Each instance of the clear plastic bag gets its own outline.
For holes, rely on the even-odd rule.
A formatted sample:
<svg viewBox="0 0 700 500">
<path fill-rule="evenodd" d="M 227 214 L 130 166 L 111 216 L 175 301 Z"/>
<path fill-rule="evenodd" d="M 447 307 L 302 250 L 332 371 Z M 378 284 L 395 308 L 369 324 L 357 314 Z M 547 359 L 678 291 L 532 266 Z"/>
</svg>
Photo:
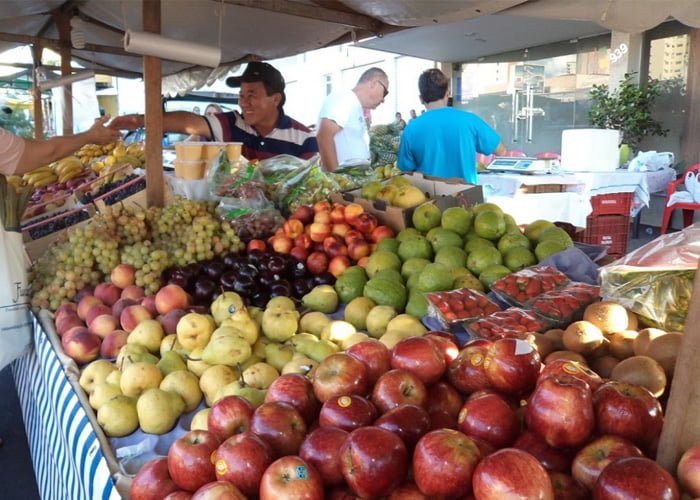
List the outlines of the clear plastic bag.
<svg viewBox="0 0 700 500">
<path fill-rule="evenodd" d="M 220 206 L 219 211 L 222 218 L 229 220 L 230 224 L 234 229 L 240 239 L 246 243 L 253 239 L 266 239 L 274 234 L 283 224 L 285 220 L 279 211 L 273 208 L 262 210 L 243 208 L 236 208 L 225 211 Z"/>
<path fill-rule="evenodd" d="M 599 299 L 599 287 L 591 284 L 572 282 L 562 288 L 543 293 L 526 304 L 526 308 L 555 322 L 555 327 L 562 327 L 569 324 L 574 321 L 581 319 L 583 312 L 587 306 Z"/>
<path fill-rule="evenodd" d="M 290 213 L 300 206 L 305 205 L 312 205 L 317 202 L 328 198 L 329 194 L 340 190 L 339 186 L 328 173 L 323 170 L 319 162 L 319 156 L 317 154 L 309 160 L 305 166 L 290 174 L 281 181 L 275 193 L 275 205 L 284 213 Z"/>
<path fill-rule="evenodd" d="M 679 232 L 662 235 L 611 264 L 600 269 L 601 295 L 603 299 L 619 303 L 637 314 L 645 324 L 669 331 L 683 331 L 693 288 L 693 282 L 700 257 L 700 224 L 694 224 Z"/>
<path fill-rule="evenodd" d="M 492 292 L 496 294 L 510 304 L 521 306 L 541 294 L 568 284 L 569 278 L 563 273 L 552 267 L 546 266 L 536 266 L 526 268 L 501 278 L 493 283 L 490 288 Z"/>
<path fill-rule="evenodd" d="M 230 162 L 225 154 L 220 153 L 210 168 L 208 182 L 210 193 L 215 199 L 219 199 L 223 210 L 228 210 L 238 208 L 261 209 L 271 208 L 272 204 L 266 194 L 264 179 L 261 172 L 256 163 L 241 162 Z"/>
</svg>

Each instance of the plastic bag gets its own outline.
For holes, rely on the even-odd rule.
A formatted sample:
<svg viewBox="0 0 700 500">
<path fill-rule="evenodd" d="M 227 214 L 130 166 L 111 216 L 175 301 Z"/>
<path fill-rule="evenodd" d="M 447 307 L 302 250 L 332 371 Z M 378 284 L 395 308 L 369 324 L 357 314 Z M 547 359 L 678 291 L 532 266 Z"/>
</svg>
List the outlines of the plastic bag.
<svg viewBox="0 0 700 500">
<path fill-rule="evenodd" d="M 656 151 L 648 151 L 644 152 L 641 152 L 634 158 L 630 162 L 628 169 L 631 172 L 638 172 L 657 171 L 671 166 L 674 162 L 674 153 L 668 152 L 657 153 Z"/>
<path fill-rule="evenodd" d="M 319 163 L 319 155 L 316 155 L 309 160 L 305 166 L 293 172 L 281 181 L 274 197 L 275 205 L 284 213 L 290 213 L 300 206 L 305 205 L 312 205 L 317 202 L 328 198 L 329 194 L 340 190 L 338 184 L 322 168 Z"/>
<path fill-rule="evenodd" d="M 241 208 L 230 209 L 226 211 L 223 206 L 218 208 L 219 212 L 222 218 L 229 220 L 231 225 L 234 229 L 240 239 L 246 243 L 253 239 L 265 239 L 272 235 L 283 225 L 285 220 L 279 211 L 273 208 L 264 210 Z"/>
<path fill-rule="evenodd" d="M 663 235 L 632 252 L 613 263 L 600 269 L 601 297 L 605 300 L 609 300 L 619 303 L 637 314 L 645 324 L 669 331 L 683 331 L 693 287 L 693 282 L 700 257 L 700 223 L 689 226 L 682 231 Z"/>
<path fill-rule="evenodd" d="M 231 163 L 225 154 L 220 153 L 214 161 L 209 171 L 208 182 L 210 193 L 215 199 L 219 199 L 224 210 L 238 208 L 261 209 L 271 208 L 272 204 L 266 195 L 264 179 L 257 163 L 237 162 Z"/>
</svg>

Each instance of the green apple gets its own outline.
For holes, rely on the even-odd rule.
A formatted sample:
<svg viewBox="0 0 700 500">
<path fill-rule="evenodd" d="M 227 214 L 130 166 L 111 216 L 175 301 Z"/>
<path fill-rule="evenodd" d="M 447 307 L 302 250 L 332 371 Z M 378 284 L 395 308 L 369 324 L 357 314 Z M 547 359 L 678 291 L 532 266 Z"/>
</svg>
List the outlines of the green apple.
<svg viewBox="0 0 700 500">
<path fill-rule="evenodd" d="M 88 395 L 91 394 L 95 387 L 99 384 L 105 381 L 108 375 L 113 372 L 118 370 L 114 364 L 104 359 L 99 359 L 92 362 L 83 368 L 79 380 L 79 385 Z"/>
<path fill-rule="evenodd" d="M 139 423 L 142 430 L 146 433 L 160 435 L 169 432 L 173 427 L 185 408 L 185 402 L 179 394 L 174 393 L 157 388 L 152 388 L 147 390 L 140 395 L 136 403 L 136 407 Z"/>
<path fill-rule="evenodd" d="M 139 421 L 135 399 L 124 395 L 118 395 L 103 404 L 97 412 L 97 421 L 108 437 L 122 437 L 133 433 L 139 426 Z"/>
<path fill-rule="evenodd" d="M 203 395 L 199 385 L 199 378 L 190 371 L 183 369 L 167 374 L 162 381 L 160 385 L 160 389 L 178 394 L 181 396 L 185 404 L 185 412 L 189 412 L 193 410 L 198 406 L 202 399 Z"/>
</svg>

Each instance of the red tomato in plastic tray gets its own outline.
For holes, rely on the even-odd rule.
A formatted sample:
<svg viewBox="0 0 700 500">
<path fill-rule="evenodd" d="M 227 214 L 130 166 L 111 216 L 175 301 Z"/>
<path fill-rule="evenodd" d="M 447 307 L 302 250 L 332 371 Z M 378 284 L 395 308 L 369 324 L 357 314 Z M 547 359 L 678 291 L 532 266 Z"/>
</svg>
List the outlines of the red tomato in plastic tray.
<svg viewBox="0 0 700 500">
<path fill-rule="evenodd" d="M 479 318 L 467 323 L 466 327 L 469 332 L 476 336 L 492 340 L 503 338 L 518 338 L 523 339 L 531 332 L 542 332 L 548 329 L 553 325 L 552 321 L 527 310 L 514 307 L 505 310 L 493 313 L 487 316 Z"/>
<path fill-rule="evenodd" d="M 490 314 L 501 310 L 499 306 L 493 302 L 485 295 L 477 291 L 467 288 L 463 288 L 447 292 L 434 292 L 426 294 L 426 298 L 435 308 L 439 313 L 444 324 L 448 324 Z"/>
<path fill-rule="evenodd" d="M 549 266 L 534 266 L 508 275 L 494 282 L 491 286 L 491 290 L 499 294 L 509 301 L 518 305 L 522 305 L 543 293 L 559 288 L 570 282 L 565 274 Z"/>
<path fill-rule="evenodd" d="M 537 313 L 554 320 L 559 324 L 570 322 L 587 306 L 599 298 L 599 287 L 583 283 L 571 283 L 564 288 L 545 293 L 537 297 L 526 306 Z"/>
</svg>

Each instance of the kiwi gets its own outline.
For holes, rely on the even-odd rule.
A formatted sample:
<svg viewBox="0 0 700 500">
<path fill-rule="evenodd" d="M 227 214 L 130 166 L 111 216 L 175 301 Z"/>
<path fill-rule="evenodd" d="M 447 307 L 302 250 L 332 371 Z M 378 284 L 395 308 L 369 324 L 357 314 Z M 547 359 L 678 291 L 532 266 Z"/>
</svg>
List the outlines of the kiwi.
<svg viewBox="0 0 700 500">
<path fill-rule="evenodd" d="M 647 355 L 648 344 L 655 338 L 665 335 L 666 333 L 665 331 L 660 329 L 654 328 L 647 328 L 642 330 L 641 330 L 633 342 L 633 349 L 635 355 Z"/>
<path fill-rule="evenodd" d="M 564 346 L 568 350 L 584 354 L 589 354 L 593 352 L 604 343 L 605 339 L 601 330 L 591 322 L 582 320 L 570 324 L 565 330 L 562 339 Z"/>
<path fill-rule="evenodd" d="M 595 325 L 605 334 L 614 332 L 624 330 L 629 328 L 629 321 L 626 307 L 616 303 L 603 301 L 591 304 L 584 310 L 583 319 Z"/>
<path fill-rule="evenodd" d="M 547 364 L 558 359 L 566 359 L 579 362 L 580 363 L 587 366 L 587 362 L 586 358 L 582 355 L 576 352 L 565 350 L 561 350 L 552 352 L 545 358 L 544 363 Z"/>
<path fill-rule="evenodd" d="M 655 360 L 647 356 L 642 356 L 636 355 L 621 361 L 613 368 L 610 377 L 610 379 L 636 384 L 647 388 L 655 397 L 659 397 L 664 393 L 667 382 L 667 378 L 663 367 Z"/>
<path fill-rule="evenodd" d="M 617 358 L 613 356 L 608 355 L 606 356 L 599 357 L 592 360 L 591 367 L 599 376 L 605 379 L 610 378 L 613 368 L 620 362 Z"/>
<path fill-rule="evenodd" d="M 610 343 L 609 349 L 611 354 L 618 359 L 624 359 L 632 356 L 635 354 L 633 344 L 639 332 L 632 330 L 623 330 L 612 333 L 608 336 Z"/>
<path fill-rule="evenodd" d="M 677 332 L 669 332 L 664 335 L 655 338 L 650 341 L 646 350 L 647 355 L 659 363 L 663 368 L 667 378 L 672 378 L 677 357 L 684 334 Z"/>
</svg>

